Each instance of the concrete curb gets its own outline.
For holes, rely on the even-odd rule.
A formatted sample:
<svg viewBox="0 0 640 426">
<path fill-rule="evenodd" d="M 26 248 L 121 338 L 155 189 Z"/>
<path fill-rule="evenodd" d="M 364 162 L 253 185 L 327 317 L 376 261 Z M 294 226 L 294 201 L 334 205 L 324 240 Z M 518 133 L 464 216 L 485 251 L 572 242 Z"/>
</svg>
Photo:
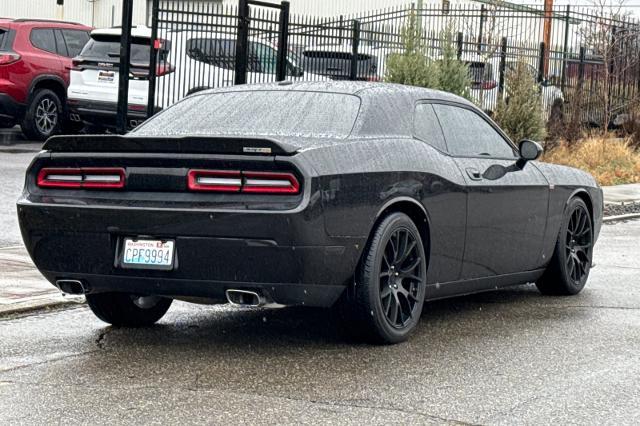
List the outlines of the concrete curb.
<svg viewBox="0 0 640 426">
<path fill-rule="evenodd" d="M 34 312 L 40 311 L 57 310 L 69 307 L 85 305 L 84 297 L 80 298 L 75 297 L 63 299 L 61 295 L 57 295 L 55 299 L 51 297 L 34 300 L 28 300 L 19 302 L 5 306 L 0 306 L 0 320 L 6 317 L 28 314 Z"/>
<path fill-rule="evenodd" d="M 612 216 L 608 216 L 603 218 L 603 223 L 613 222 L 625 220 L 636 219 L 640 218 L 640 213 L 629 213 L 631 214 L 627 214 Z"/>
</svg>

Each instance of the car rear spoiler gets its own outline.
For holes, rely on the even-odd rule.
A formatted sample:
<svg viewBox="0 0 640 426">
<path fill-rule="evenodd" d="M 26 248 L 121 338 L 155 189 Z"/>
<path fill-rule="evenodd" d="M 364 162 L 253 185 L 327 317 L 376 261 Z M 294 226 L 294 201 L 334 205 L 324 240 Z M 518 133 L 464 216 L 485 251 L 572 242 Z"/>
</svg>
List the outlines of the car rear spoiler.
<svg viewBox="0 0 640 426">
<path fill-rule="evenodd" d="M 69 136 L 62 135 L 49 138 L 42 149 L 53 152 L 134 152 L 167 153 L 215 154 L 284 155 L 294 155 L 300 147 L 287 142 L 268 138 L 224 137 L 144 137 L 109 135 L 89 135 Z"/>
</svg>

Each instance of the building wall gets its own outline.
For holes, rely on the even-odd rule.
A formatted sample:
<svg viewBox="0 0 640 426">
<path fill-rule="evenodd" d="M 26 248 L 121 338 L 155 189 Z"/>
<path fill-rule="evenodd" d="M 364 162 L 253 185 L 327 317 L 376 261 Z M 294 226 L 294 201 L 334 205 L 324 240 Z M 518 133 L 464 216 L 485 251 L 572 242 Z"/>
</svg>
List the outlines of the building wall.
<svg viewBox="0 0 640 426">
<path fill-rule="evenodd" d="M 122 6 L 122 0 L 65 0 L 64 7 L 58 7 L 55 0 L 0 0 L 0 16 L 12 18 L 25 18 L 58 19 L 77 22 L 96 27 L 105 27 L 114 25 L 120 25 Z M 134 14 L 133 21 L 134 25 L 145 24 L 147 13 L 147 0 L 134 0 Z"/>
</svg>

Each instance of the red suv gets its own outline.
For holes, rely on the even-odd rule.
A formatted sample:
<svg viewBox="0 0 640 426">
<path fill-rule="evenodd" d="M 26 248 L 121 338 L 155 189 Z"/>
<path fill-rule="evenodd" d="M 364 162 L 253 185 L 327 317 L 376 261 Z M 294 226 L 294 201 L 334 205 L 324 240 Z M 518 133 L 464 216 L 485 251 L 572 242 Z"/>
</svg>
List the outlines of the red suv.
<svg viewBox="0 0 640 426">
<path fill-rule="evenodd" d="M 91 28 L 80 24 L 45 20 L 0 18 L 0 127 L 11 127 L 18 123 L 28 139 L 43 140 L 61 131 L 70 123 L 67 116 L 66 93 L 73 56 L 78 55 L 88 40 Z"/>
</svg>

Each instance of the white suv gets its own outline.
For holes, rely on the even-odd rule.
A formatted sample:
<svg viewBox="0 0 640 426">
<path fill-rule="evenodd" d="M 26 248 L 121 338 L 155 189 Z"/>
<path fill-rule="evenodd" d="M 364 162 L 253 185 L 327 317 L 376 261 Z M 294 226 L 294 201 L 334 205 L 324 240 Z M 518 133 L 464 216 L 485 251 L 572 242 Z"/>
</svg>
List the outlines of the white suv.
<svg viewBox="0 0 640 426">
<path fill-rule="evenodd" d="M 192 93 L 208 88 L 233 85 L 235 76 L 235 36 L 213 33 L 185 31 L 170 31 L 160 35 L 156 75 L 156 111 L 165 108 Z M 95 129 L 115 127 L 118 91 L 118 67 L 121 30 L 117 28 L 93 30 L 90 40 L 80 54 L 74 60 L 68 91 L 68 102 L 72 121 L 81 121 Z M 146 27 L 134 27 L 132 31 L 131 62 L 128 107 L 128 127 L 133 128 L 146 119 L 149 87 L 149 67 L 151 30 Z M 275 42 L 250 38 L 249 43 L 247 83 L 275 81 L 277 51 Z M 294 53 L 288 52 L 287 75 L 290 80 L 325 80 L 328 78 L 305 73 L 299 66 Z"/>
</svg>

